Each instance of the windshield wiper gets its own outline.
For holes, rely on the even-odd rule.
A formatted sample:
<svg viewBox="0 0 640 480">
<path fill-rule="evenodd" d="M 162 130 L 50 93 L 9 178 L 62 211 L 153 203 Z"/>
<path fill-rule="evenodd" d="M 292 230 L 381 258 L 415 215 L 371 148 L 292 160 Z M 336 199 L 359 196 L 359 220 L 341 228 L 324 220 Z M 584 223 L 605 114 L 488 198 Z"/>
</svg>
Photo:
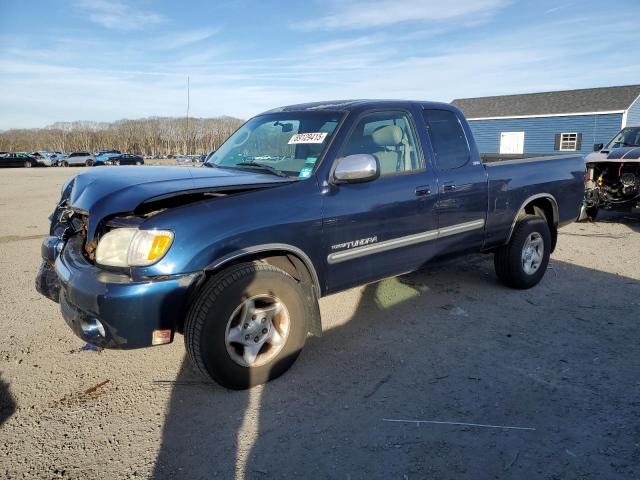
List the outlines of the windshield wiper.
<svg viewBox="0 0 640 480">
<path fill-rule="evenodd" d="M 236 164 L 235 167 L 241 167 L 239 168 L 246 167 L 253 168 L 263 170 L 275 175 L 282 177 L 288 177 L 288 175 L 283 172 L 272 167 L 267 165 L 252 161 L 241 162 Z"/>
</svg>

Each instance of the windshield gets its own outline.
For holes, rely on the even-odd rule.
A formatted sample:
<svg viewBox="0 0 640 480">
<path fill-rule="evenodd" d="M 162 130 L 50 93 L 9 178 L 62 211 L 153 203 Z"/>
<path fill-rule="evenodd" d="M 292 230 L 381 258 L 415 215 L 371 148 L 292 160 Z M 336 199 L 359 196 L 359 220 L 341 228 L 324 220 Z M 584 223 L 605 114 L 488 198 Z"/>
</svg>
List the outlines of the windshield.
<svg viewBox="0 0 640 480">
<path fill-rule="evenodd" d="M 210 166 L 264 170 L 277 175 L 304 178 L 310 176 L 317 161 L 328 144 L 343 114 L 332 112 L 283 112 L 258 116 L 251 119 L 238 130 L 216 151 L 211 154 L 205 163 Z"/>
<path fill-rule="evenodd" d="M 607 146 L 607 148 L 632 147 L 640 146 L 640 127 L 634 127 L 630 128 L 626 128 L 616 135 Z"/>
</svg>

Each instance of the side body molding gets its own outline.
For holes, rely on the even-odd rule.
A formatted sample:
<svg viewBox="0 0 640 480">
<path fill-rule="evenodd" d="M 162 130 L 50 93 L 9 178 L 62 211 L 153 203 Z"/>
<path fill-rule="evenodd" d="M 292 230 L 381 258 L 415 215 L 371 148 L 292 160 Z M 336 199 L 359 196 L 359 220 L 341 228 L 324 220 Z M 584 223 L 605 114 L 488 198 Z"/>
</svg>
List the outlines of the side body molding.
<svg viewBox="0 0 640 480">
<path fill-rule="evenodd" d="M 328 255 L 327 261 L 330 265 L 380 252 L 384 252 L 398 248 L 409 246 L 442 238 L 449 236 L 484 228 L 485 224 L 485 219 L 478 219 L 472 221 L 406 236 L 392 239 L 355 248 L 335 252 Z"/>
</svg>

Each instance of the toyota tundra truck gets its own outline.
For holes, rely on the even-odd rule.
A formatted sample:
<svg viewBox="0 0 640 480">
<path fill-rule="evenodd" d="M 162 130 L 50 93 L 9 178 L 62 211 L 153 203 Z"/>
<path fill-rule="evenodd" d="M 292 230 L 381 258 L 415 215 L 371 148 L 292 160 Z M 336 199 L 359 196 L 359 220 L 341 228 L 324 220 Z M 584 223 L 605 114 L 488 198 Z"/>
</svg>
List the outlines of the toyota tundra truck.
<svg viewBox="0 0 640 480">
<path fill-rule="evenodd" d="M 526 290 L 541 281 L 558 238 L 558 229 L 577 219 L 583 199 L 584 159 L 579 155 L 536 158 L 483 163 L 467 121 L 459 110 L 448 104 L 428 102 L 354 100 L 311 103 L 277 108 L 250 119 L 199 167 L 129 167 L 125 175 L 116 168 L 93 169 L 67 180 L 51 218 L 50 235 L 42 244 L 42 263 L 36 281 L 38 292 L 59 303 L 65 322 L 82 340 L 103 348 L 131 349 L 171 343 L 177 333 L 183 335 L 188 356 L 199 371 L 228 388 L 243 389 L 278 377 L 295 362 L 309 334 L 321 335 L 319 297 L 414 270 L 439 257 L 481 252 L 493 254 L 497 278 L 506 286 Z"/>
</svg>

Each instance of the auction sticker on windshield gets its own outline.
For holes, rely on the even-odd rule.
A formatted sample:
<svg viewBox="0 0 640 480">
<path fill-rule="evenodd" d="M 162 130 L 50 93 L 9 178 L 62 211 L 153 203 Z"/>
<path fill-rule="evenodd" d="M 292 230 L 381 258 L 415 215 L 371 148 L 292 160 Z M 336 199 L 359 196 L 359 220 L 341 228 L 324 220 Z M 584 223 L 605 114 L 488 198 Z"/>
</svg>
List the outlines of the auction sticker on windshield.
<svg viewBox="0 0 640 480">
<path fill-rule="evenodd" d="M 327 135 L 327 132 L 310 132 L 308 133 L 301 133 L 293 135 L 287 144 L 318 144 L 323 143 Z"/>
</svg>

